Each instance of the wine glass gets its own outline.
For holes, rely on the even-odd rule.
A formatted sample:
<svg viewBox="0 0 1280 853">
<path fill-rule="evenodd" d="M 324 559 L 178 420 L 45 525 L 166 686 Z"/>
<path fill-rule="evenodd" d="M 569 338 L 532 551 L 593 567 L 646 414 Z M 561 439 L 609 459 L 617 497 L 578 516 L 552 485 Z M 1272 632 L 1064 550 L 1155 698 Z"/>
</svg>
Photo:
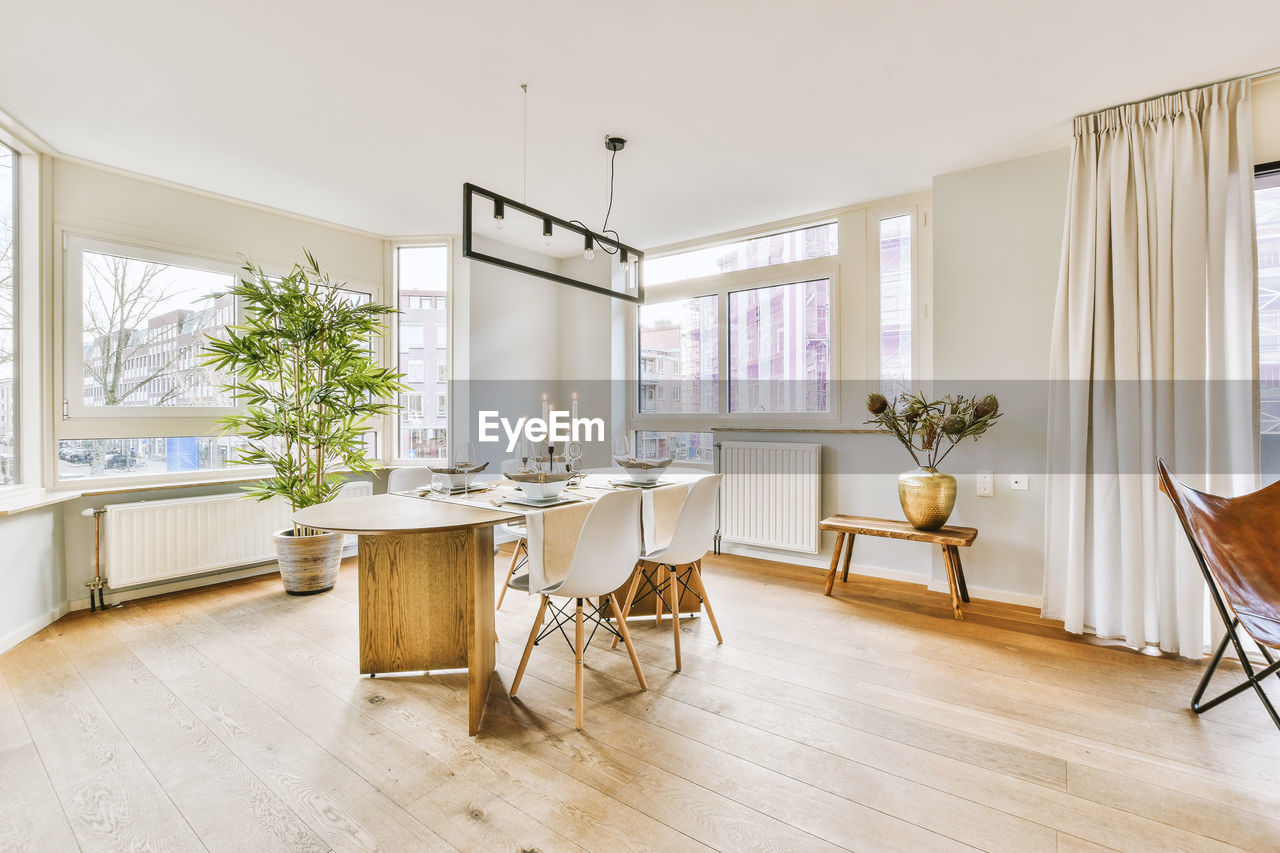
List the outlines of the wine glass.
<svg viewBox="0 0 1280 853">
<path fill-rule="evenodd" d="M 464 491 L 469 491 L 473 477 L 472 471 L 478 464 L 475 442 L 470 441 L 463 441 L 455 444 L 453 465 L 462 475 Z"/>
<path fill-rule="evenodd" d="M 626 435 L 618 435 L 613 438 L 613 455 L 616 460 L 625 460 L 630 458 L 630 443 Z"/>
</svg>

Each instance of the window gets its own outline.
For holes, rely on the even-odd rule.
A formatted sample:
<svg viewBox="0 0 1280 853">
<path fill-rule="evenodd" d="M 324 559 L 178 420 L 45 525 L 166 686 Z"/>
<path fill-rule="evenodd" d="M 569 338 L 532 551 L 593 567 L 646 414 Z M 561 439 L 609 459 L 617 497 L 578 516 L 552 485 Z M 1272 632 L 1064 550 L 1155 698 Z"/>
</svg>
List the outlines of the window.
<svg viewBox="0 0 1280 853">
<path fill-rule="evenodd" d="M 713 436 L 711 432 L 685 432 L 640 430 L 635 433 L 637 455 L 647 458 L 670 458 L 689 463 L 709 466 L 714 464 Z"/>
<path fill-rule="evenodd" d="M 912 262 L 912 216 L 908 214 L 879 220 L 880 354 L 880 384 L 886 394 L 894 395 L 910 389 L 913 377 L 912 364 L 913 273 Z"/>
<path fill-rule="evenodd" d="M 223 380 L 200 363 L 206 336 L 220 334 L 226 325 L 235 323 L 235 299 L 227 292 L 236 282 L 236 274 L 222 265 L 162 253 L 74 238 L 68 242 L 68 322 L 79 331 L 78 347 L 69 339 L 65 378 L 68 415 L 92 418 L 121 415 L 146 416 L 153 409 L 219 410 L 235 403 L 218 389 Z"/>
<path fill-rule="evenodd" d="M 97 477 L 209 472 L 233 468 L 238 455 L 244 448 L 243 440 L 233 436 L 216 437 L 187 436 L 171 437 L 59 440 L 57 447 L 58 480 L 69 481 Z"/>
<path fill-rule="evenodd" d="M 0 487 L 14 484 L 18 481 L 17 366 L 17 247 L 16 234 L 18 173 L 16 152 L 0 143 Z"/>
<path fill-rule="evenodd" d="M 716 296 L 712 295 L 665 303 L 642 305 L 639 310 L 639 366 L 640 412 L 687 413 L 714 413 L 720 410 L 718 376 L 719 340 Z"/>
<path fill-rule="evenodd" d="M 1259 345 L 1259 384 L 1261 447 L 1263 481 L 1268 483 L 1280 477 L 1280 162 L 1260 166 L 1257 171 L 1255 197 L 1256 237 L 1258 257 L 1258 299 L 1257 314 Z"/>
<path fill-rule="evenodd" d="M 816 413 L 829 411 L 830 347 L 830 280 L 822 279 L 733 292 L 729 295 L 729 411 L 733 413 Z"/>
<path fill-rule="evenodd" d="M 831 222 L 716 246 L 701 248 L 644 261 L 644 279 L 646 287 L 683 280 L 804 260 L 834 256 L 838 253 L 838 225 Z"/>
<path fill-rule="evenodd" d="M 425 347 L 425 327 L 420 323 L 408 323 L 402 322 L 400 326 L 400 352 L 416 351 L 421 350 Z"/>
<path fill-rule="evenodd" d="M 239 438 L 218 436 L 218 418 L 234 410 L 238 402 L 220 389 L 227 379 L 203 365 L 206 341 L 237 321 L 237 305 L 231 292 L 240 271 L 236 263 L 68 235 L 65 256 L 65 344 L 61 374 L 63 418 L 56 424 L 55 468 L 59 480 L 130 477 L 185 479 L 194 473 L 230 470 L 242 446 Z M 344 298 L 367 304 L 374 294 L 348 284 L 341 292 Z M 368 439 L 376 446 L 375 432 Z"/>
<path fill-rule="evenodd" d="M 449 270 L 449 248 L 445 245 L 406 246 L 396 246 L 395 269 L 398 305 L 405 306 L 405 313 L 398 315 L 400 350 L 399 370 L 406 375 L 405 383 L 413 390 L 402 395 L 395 457 L 401 459 L 441 459 L 447 455 L 448 400 L 447 391 L 438 390 L 439 384 L 448 380 L 448 329 L 446 316 Z M 433 340 L 428 344 L 428 326 L 432 329 Z M 426 402 L 434 397 L 434 405 Z"/>
</svg>

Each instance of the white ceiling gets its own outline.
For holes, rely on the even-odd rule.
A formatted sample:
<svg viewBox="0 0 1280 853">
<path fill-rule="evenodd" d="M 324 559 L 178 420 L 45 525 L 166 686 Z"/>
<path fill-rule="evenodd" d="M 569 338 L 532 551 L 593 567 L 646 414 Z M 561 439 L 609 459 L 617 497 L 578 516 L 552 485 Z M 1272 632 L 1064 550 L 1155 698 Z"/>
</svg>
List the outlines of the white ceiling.
<svg viewBox="0 0 1280 853">
<path fill-rule="evenodd" d="M 1267 0 L 1209 4 L 1199 0 L 1079 0 L 1049 3 L 1024 0 L 649 0 L 637 2 L 234 0 L 198 4 L 155 0 L 8 0 L 0 10 L 0 107 L 66 154 L 389 235 L 457 232 L 463 181 L 521 197 L 521 81 L 528 83 L 528 203 L 599 226 L 606 202 L 606 131 L 632 140 L 619 159 L 613 225 L 630 244 L 646 247 L 925 188 L 936 174 L 1068 146 L 1071 115 L 1280 64 L 1280 4 Z"/>
</svg>

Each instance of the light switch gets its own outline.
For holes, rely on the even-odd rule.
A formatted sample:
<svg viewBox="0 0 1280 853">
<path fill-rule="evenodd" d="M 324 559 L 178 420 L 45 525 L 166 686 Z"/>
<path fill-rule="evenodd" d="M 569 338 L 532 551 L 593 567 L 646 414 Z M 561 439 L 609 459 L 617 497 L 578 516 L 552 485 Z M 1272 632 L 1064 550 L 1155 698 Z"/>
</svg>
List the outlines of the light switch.
<svg viewBox="0 0 1280 853">
<path fill-rule="evenodd" d="M 1010 476 L 1009 485 L 1012 490 L 1028 490 L 1028 475 L 1024 474 L 1014 474 Z"/>
<path fill-rule="evenodd" d="M 993 472 L 988 471 L 986 472 L 978 472 L 976 479 L 976 492 L 978 496 L 987 497 L 994 497 L 994 476 Z"/>
</svg>

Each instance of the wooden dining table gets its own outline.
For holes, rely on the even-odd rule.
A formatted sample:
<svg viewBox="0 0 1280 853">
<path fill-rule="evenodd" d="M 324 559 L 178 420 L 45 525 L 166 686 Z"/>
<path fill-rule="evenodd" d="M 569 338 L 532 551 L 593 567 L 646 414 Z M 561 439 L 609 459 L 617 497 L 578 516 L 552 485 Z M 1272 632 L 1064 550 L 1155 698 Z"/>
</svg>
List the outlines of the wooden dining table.
<svg viewBox="0 0 1280 853">
<path fill-rule="evenodd" d="M 368 675 L 466 668 L 469 672 L 469 735 L 478 733 L 495 666 L 493 526 L 522 518 L 522 514 L 497 507 L 487 508 L 392 494 L 383 494 L 326 503 L 294 512 L 294 523 L 316 529 L 357 535 L 359 555 L 358 586 L 360 672 Z"/>
</svg>

